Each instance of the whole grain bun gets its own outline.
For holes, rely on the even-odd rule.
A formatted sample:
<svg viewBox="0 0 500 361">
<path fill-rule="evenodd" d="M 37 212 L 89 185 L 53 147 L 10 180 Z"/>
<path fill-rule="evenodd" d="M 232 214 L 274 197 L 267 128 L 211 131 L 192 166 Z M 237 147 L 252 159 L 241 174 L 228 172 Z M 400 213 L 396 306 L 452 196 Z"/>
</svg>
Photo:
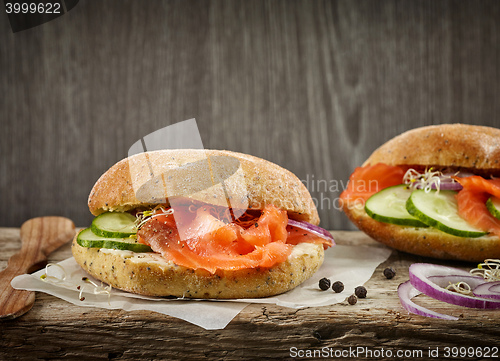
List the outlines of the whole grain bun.
<svg viewBox="0 0 500 361">
<path fill-rule="evenodd" d="M 420 228 L 395 225 L 376 221 L 366 213 L 363 206 L 351 204 L 351 206 L 344 205 L 344 211 L 352 222 L 361 230 L 375 240 L 397 250 L 421 256 L 430 257 L 440 259 L 458 260 L 474 262 L 480 262 L 488 258 L 500 258 L 500 238 L 493 236 L 485 236 L 477 238 L 467 238 L 454 236 L 435 229 L 431 227 L 427 228 Z"/>
<path fill-rule="evenodd" d="M 214 274 L 202 269 L 195 270 L 176 265 L 161 258 L 160 254 L 150 253 L 136 253 L 129 251 L 121 251 L 92 248 L 84 248 L 77 244 L 75 236 L 72 246 L 72 253 L 78 264 L 93 277 L 121 290 L 149 296 L 169 296 L 207 299 L 211 298 L 224 299 L 265 297 L 279 294 L 294 288 L 312 276 L 321 266 L 324 256 L 323 245 L 305 243 L 295 246 L 287 261 L 278 264 L 271 268 L 244 269 L 235 271 L 219 270 Z"/>
<path fill-rule="evenodd" d="M 291 219 L 306 221 L 315 225 L 319 224 L 319 217 L 313 201 L 305 185 L 291 172 L 271 162 L 249 155 L 227 151 L 213 150 L 163 150 L 138 154 L 120 161 L 101 176 L 92 189 L 88 201 L 89 209 L 94 216 L 107 211 L 125 211 L 144 206 L 150 206 L 160 203 L 168 203 L 168 198 L 187 194 L 199 201 L 222 206 L 228 206 L 227 193 L 231 198 L 231 205 L 235 208 L 263 209 L 266 204 L 272 204 L 286 211 Z M 153 183 L 151 179 L 167 185 L 163 186 Z M 219 180 L 224 180 L 225 190 L 220 185 Z M 203 189 L 193 195 L 193 190 Z"/>
<path fill-rule="evenodd" d="M 390 165 L 403 165 L 455 169 L 460 169 L 484 176 L 498 176 L 500 172 L 500 129 L 462 124 L 446 124 L 419 128 L 408 131 L 390 140 L 381 146 L 364 162 L 363 166 L 373 165 L 379 163 L 384 163 Z M 398 250 L 422 256 L 437 258 L 478 262 L 488 258 L 500 258 L 500 239 L 495 236 L 485 236 L 478 238 L 468 238 L 458 237 L 430 228 L 418 228 L 394 225 L 376 221 L 365 212 L 364 207 L 352 201 L 343 203 L 343 209 L 351 221 L 361 230 L 374 239 Z"/>
<path fill-rule="evenodd" d="M 286 210 L 290 218 L 318 224 L 319 220 L 316 208 L 308 191 L 302 182 L 292 173 L 275 164 L 256 157 L 227 151 L 206 150 L 164 150 L 135 155 L 119 162 L 102 175 L 93 188 L 89 197 L 89 209 L 95 215 L 108 211 L 125 211 L 174 201 L 172 197 L 189 197 L 198 201 L 227 207 L 229 202 L 233 208 L 263 209 L 266 204 L 272 204 L 281 209 Z M 118 289 L 150 296 L 170 296 L 192 298 L 249 298 L 270 296 L 282 293 L 296 287 L 314 274 L 322 264 L 324 256 L 323 245 L 306 243 L 294 246 L 291 254 L 286 261 L 269 268 L 256 268 L 231 271 L 219 269 L 213 274 L 203 269 L 190 269 L 166 260 L 154 252 L 142 253 L 81 247 L 74 238 L 72 249 L 73 256 L 79 265 L 92 276 Z"/>
<path fill-rule="evenodd" d="M 476 170 L 483 174 L 490 172 L 497 174 L 500 170 L 500 129 L 483 126 L 460 124 L 445 124 L 441 125 L 427 126 L 410 130 L 395 137 L 376 149 L 362 166 L 384 163 L 390 165 L 411 165 L 434 166 L 440 168 L 456 168 Z"/>
</svg>

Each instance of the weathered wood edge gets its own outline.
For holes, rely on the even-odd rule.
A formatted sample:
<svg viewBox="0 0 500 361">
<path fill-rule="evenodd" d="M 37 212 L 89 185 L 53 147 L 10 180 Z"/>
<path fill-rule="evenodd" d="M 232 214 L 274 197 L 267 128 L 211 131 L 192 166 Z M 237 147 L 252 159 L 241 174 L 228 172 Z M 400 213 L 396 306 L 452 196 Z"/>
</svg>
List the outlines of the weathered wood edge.
<svg viewBox="0 0 500 361">
<path fill-rule="evenodd" d="M 108 310 L 75 306 L 52 296 L 37 292 L 37 300 L 32 310 L 18 319 L 2 322 L 0 329 L 0 359 L 31 359 L 34 354 L 41 358 L 142 359 L 222 359 L 226 360 L 247 359 L 283 359 L 291 357 L 290 349 L 295 347 L 299 350 L 315 350 L 324 352 L 365 347 L 369 350 L 421 350 L 426 353 L 431 349 L 458 346 L 499 346 L 500 330 L 497 326 L 500 311 L 480 311 L 445 305 L 433 300 L 421 301 L 437 311 L 462 316 L 460 320 L 455 322 L 438 320 L 410 315 L 401 308 L 396 293 L 397 285 L 408 278 L 408 265 L 423 259 L 394 251 L 388 261 L 379 266 L 366 286 L 369 292 L 368 298 L 361 300 L 354 306 L 343 303 L 331 306 L 318 308 L 292 309 L 271 305 L 252 304 L 243 310 L 224 330 L 208 331 L 178 319 L 148 311 L 129 312 L 118 310 Z M 333 232 L 339 244 L 353 244 L 378 245 L 359 232 Z M 15 229 L 0 229 L 0 242 L 0 263 L 14 251 L 11 241 L 15 241 Z M 383 278 L 382 270 L 389 264 L 399 272 L 393 280 Z M 65 246 L 50 257 L 55 261 L 65 259 L 70 255 L 69 248 Z"/>
</svg>

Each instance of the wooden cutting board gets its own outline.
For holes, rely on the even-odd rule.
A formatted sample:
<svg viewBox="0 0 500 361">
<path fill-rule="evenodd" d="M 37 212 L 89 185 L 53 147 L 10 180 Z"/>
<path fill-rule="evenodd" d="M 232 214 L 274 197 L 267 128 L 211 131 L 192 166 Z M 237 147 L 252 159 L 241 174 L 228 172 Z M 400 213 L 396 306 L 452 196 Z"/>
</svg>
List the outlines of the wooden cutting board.
<svg viewBox="0 0 500 361">
<path fill-rule="evenodd" d="M 437 261 L 394 251 L 389 259 L 378 267 L 371 279 L 365 284 L 369 296 L 352 306 L 345 302 L 327 307 L 292 309 L 271 305 L 252 304 L 246 308 L 223 330 L 208 331 L 178 319 L 148 311 L 129 312 L 76 306 L 49 295 L 37 292 L 37 301 L 30 312 L 17 319 L 0 323 L 0 359 L 32 359 L 32 355 L 42 358 L 80 358 L 134 360 L 141 359 L 199 360 L 282 359 L 300 358 L 304 356 L 331 353 L 331 359 L 343 352 L 358 352 L 357 359 L 362 359 L 371 352 L 377 360 L 396 358 L 396 353 L 408 360 L 411 353 L 421 359 L 435 359 L 436 351 L 441 359 L 455 351 L 459 355 L 460 347 L 472 347 L 475 355 L 490 348 L 489 355 L 493 355 L 494 347 L 500 347 L 500 310 L 487 311 L 463 308 L 424 298 L 419 303 L 440 312 L 461 316 L 459 321 L 445 321 L 407 314 L 400 305 L 397 295 L 397 286 L 408 279 L 408 266 L 415 262 L 433 262 L 467 269 L 474 266 L 466 263 Z M 19 249 L 19 229 L 0 227 L 0 269 L 6 267 L 7 259 Z M 338 244 L 383 247 L 362 233 L 337 231 L 333 233 Z M 50 260 L 59 261 L 72 256 L 68 244 L 52 254 Z M 388 280 L 383 275 L 383 270 L 390 265 L 398 272 L 394 279 Z"/>
</svg>

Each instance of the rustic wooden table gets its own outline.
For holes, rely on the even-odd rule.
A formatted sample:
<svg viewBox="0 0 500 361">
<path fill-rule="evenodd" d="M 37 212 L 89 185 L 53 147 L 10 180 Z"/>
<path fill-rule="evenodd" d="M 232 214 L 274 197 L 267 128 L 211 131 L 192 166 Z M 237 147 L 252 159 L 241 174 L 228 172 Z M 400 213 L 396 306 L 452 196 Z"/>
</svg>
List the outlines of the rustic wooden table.
<svg viewBox="0 0 500 361">
<path fill-rule="evenodd" d="M 368 297 L 351 306 L 345 302 L 327 307 L 292 309 L 271 305 L 250 304 L 223 330 L 209 331 L 175 318 L 147 311 L 128 312 L 76 306 L 44 293 L 37 293 L 35 305 L 31 311 L 17 319 L 0 322 L 0 360 L 49 359 L 109 359 L 132 360 L 143 359 L 186 360 L 211 359 L 215 360 L 320 358 L 339 359 L 438 359 L 461 359 L 452 353 L 460 355 L 460 347 L 468 347 L 467 360 L 482 359 L 479 353 L 490 348 L 489 357 L 494 356 L 494 348 L 500 346 L 499 311 L 467 309 L 424 298 L 418 302 L 439 312 L 461 316 L 459 321 L 437 320 L 409 314 L 401 308 L 397 295 L 397 286 L 408 279 L 408 267 L 411 263 L 428 261 L 466 268 L 471 264 L 437 261 L 393 251 L 389 259 L 380 265 L 367 283 Z M 6 267 L 8 258 L 20 248 L 19 228 L 0 228 L 0 270 Z M 380 246 L 360 232 L 337 231 L 333 233 L 338 244 L 365 245 Z M 69 243 L 49 256 L 51 261 L 59 261 L 71 256 Z M 381 272 L 389 265 L 398 270 L 395 279 L 387 280 Z"/>
</svg>

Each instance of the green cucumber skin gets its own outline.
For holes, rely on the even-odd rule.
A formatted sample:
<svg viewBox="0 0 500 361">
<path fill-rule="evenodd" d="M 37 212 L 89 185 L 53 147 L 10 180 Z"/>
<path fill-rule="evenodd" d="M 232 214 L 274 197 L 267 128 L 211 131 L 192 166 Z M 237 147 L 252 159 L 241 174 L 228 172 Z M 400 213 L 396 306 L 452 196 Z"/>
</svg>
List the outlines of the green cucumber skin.
<svg viewBox="0 0 500 361">
<path fill-rule="evenodd" d="M 91 229 L 93 233 L 99 236 L 107 238 L 124 238 L 137 233 L 137 231 L 134 226 L 135 217 L 130 214 L 130 224 L 127 226 L 135 230 L 124 232 L 113 230 L 106 229 L 101 223 L 111 223 L 114 221 L 114 217 L 119 217 L 123 218 L 124 215 L 127 215 L 127 213 L 119 213 L 107 212 L 95 217 L 91 224 Z"/>
<path fill-rule="evenodd" d="M 90 228 L 94 234 L 101 237 L 108 238 L 125 238 L 130 236 L 136 234 L 136 232 L 132 233 L 106 231 L 99 228 L 93 223 L 92 223 Z"/>
<path fill-rule="evenodd" d="M 148 246 L 140 243 L 127 241 L 129 239 L 123 238 L 102 238 L 92 232 L 91 227 L 83 230 L 78 234 L 77 239 L 77 243 L 81 246 L 87 248 L 103 248 L 107 249 L 128 250 L 135 252 L 152 252 L 152 249 Z"/>
<path fill-rule="evenodd" d="M 428 225 L 415 218 L 403 217 L 399 218 L 388 216 L 381 215 L 374 212 L 369 208 L 370 199 L 374 202 L 379 202 L 373 197 L 381 197 L 383 192 L 390 191 L 391 188 L 397 188 L 406 187 L 406 185 L 397 185 L 386 188 L 375 194 L 370 197 L 367 201 L 365 205 L 365 211 L 370 217 L 379 222 L 393 224 L 401 226 L 405 226 L 421 228 L 428 227 Z M 409 213 L 408 216 L 412 216 Z"/>
<path fill-rule="evenodd" d="M 487 234 L 487 232 L 479 232 L 471 231 L 459 230 L 449 227 L 442 223 L 428 216 L 419 210 L 414 204 L 412 198 L 413 194 L 407 199 L 406 207 L 409 213 L 429 226 L 444 232 L 458 237 L 467 238 L 477 238 L 483 236 Z M 422 189 L 417 191 L 423 191 Z"/>
<path fill-rule="evenodd" d="M 401 218 L 401 219 L 385 217 L 384 216 L 380 216 L 372 212 L 367 208 L 365 206 L 365 212 L 373 219 L 380 222 L 402 226 L 406 226 L 420 228 L 426 228 L 430 226 L 426 224 L 417 219 Z"/>
<path fill-rule="evenodd" d="M 491 197 L 487 200 L 486 204 L 487 208 L 489 211 L 495 218 L 500 219 L 500 207 L 495 205 L 495 202 L 493 201 L 493 197 Z"/>
</svg>

